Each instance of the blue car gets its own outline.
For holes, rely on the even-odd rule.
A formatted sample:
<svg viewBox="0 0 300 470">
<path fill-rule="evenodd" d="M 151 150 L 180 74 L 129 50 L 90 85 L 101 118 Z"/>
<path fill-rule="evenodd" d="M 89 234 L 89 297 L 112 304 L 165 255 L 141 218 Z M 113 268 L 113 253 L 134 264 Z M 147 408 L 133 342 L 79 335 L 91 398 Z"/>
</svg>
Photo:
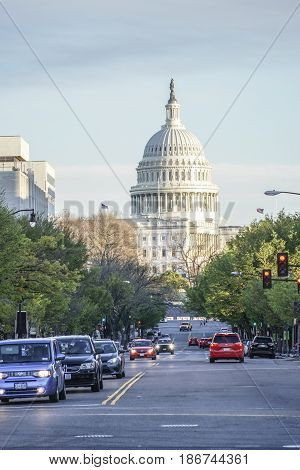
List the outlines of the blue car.
<svg viewBox="0 0 300 470">
<path fill-rule="evenodd" d="M 0 341 L 0 402 L 7 403 L 10 399 L 21 398 L 32 398 L 49 397 L 50 402 L 57 402 L 66 398 L 66 392 L 63 367 L 62 362 L 66 356 L 60 353 L 55 339 L 51 338 L 35 338 L 33 339 L 16 339 Z"/>
</svg>

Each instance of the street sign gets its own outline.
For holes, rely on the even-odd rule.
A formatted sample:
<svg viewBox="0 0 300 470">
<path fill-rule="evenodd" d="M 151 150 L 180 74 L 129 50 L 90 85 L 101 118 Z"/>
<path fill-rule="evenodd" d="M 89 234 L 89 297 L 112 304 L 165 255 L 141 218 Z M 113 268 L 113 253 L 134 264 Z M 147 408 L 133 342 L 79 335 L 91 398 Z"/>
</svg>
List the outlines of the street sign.
<svg viewBox="0 0 300 470">
<path fill-rule="evenodd" d="M 295 318 L 300 319 L 300 301 L 296 301 L 295 303 L 294 301 L 294 310 Z"/>
</svg>

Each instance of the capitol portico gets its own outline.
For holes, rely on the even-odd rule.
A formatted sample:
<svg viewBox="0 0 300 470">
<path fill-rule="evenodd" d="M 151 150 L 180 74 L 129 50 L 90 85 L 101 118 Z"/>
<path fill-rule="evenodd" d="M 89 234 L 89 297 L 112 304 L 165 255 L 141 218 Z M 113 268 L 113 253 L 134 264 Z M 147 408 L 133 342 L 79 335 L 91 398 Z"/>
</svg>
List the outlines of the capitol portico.
<svg viewBox="0 0 300 470">
<path fill-rule="evenodd" d="M 200 244 L 203 248 L 203 258 L 207 254 L 218 250 L 218 213 L 219 209 L 218 194 L 218 187 L 212 183 L 212 168 L 204 156 L 203 147 L 197 137 L 185 128 L 181 121 L 180 114 L 180 106 L 175 96 L 174 81 L 170 82 L 170 97 L 166 106 L 166 122 L 157 133 L 153 135 L 145 146 L 144 155 L 137 168 L 137 184 L 131 188 L 131 215 L 137 224 L 139 249 L 142 259 L 151 265 L 154 273 L 161 273 L 167 270 L 185 272 L 186 270 L 178 251 L 178 245 L 188 251 L 192 245 Z"/>
</svg>

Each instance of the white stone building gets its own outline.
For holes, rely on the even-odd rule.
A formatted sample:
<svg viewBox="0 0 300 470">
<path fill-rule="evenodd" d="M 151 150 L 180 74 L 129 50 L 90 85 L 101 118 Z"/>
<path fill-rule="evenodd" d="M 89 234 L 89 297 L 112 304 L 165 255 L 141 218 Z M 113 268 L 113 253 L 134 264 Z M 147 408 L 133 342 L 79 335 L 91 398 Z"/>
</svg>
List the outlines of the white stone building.
<svg viewBox="0 0 300 470">
<path fill-rule="evenodd" d="M 48 217 L 55 214 L 55 170 L 45 161 L 29 161 L 29 145 L 21 136 L 0 136 L 0 193 L 3 193 L 7 206 L 12 210 L 16 211 L 22 209 L 34 209 L 35 213 Z"/>
<path fill-rule="evenodd" d="M 187 269 L 186 264 L 183 259 L 190 251 L 197 251 L 201 247 L 200 256 L 204 259 L 219 249 L 218 222 L 219 205 L 218 200 L 218 188 L 212 181 L 212 167 L 205 158 L 203 148 L 197 137 L 185 128 L 180 119 L 180 106 L 175 96 L 173 79 L 170 88 L 170 97 L 166 106 L 166 122 L 157 133 L 152 136 L 146 145 L 143 157 L 137 168 L 137 184 L 131 188 L 131 216 L 136 222 L 138 229 L 138 243 L 140 255 L 143 260 L 152 266 L 153 272 L 158 274 L 167 270 L 171 270 L 186 273 Z"/>
</svg>

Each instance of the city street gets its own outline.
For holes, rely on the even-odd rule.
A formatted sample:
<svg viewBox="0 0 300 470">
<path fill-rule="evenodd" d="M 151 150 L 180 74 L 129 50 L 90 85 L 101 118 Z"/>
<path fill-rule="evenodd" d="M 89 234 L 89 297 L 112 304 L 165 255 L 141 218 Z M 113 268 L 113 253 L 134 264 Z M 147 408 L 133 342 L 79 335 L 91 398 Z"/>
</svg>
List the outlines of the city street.
<svg viewBox="0 0 300 470">
<path fill-rule="evenodd" d="M 189 335 L 201 337 L 218 330 L 221 326 L 216 322 L 210 322 L 205 326 L 200 326 L 200 321 L 192 321 L 193 329 L 191 333 L 179 332 L 180 321 L 173 320 L 160 325 L 161 331 L 174 337 L 176 348 L 175 355 L 160 354 L 156 361 L 142 360 L 130 361 L 126 352 L 126 378 L 119 380 L 106 377 L 103 391 L 96 394 L 84 389 L 75 389 L 68 391 L 67 400 L 56 404 L 43 400 L 37 400 L 33 403 L 25 400 L 14 401 L 0 406 L 0 448 L 5 449 L 291 449 L 300 447 L 300 361 L 282 359 L 246 358 L 244 364 L 233 361 L 208 363 L 208 350 L 201 350 L 196 346 L 188 347 L 187 342 Z"/>
</svg>

